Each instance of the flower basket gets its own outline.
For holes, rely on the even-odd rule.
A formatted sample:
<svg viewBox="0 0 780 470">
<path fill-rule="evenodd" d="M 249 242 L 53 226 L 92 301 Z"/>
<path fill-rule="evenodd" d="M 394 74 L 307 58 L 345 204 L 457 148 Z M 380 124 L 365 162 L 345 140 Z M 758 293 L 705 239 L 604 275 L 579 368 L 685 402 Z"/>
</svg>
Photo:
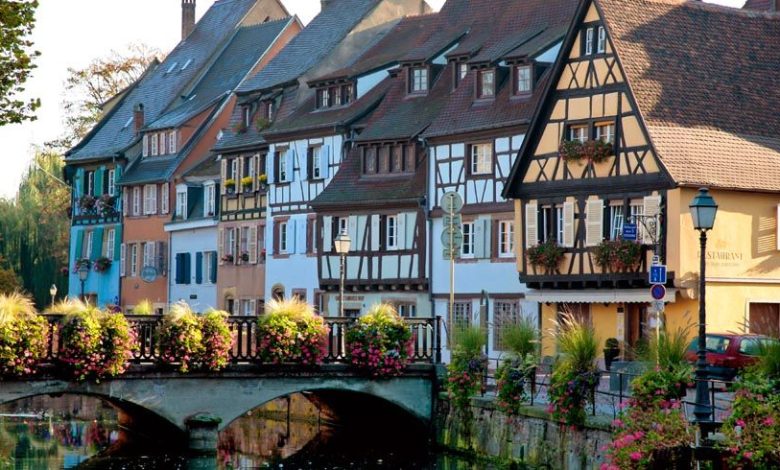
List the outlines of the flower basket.
<svg viewBox="0 0 780 470">
<path fill-rule="evenodd" d="M 271 121 L 266 118 L 262 116 L 258 116 L 256 120 L 255 121 L 255 126 L 257 130 L 258 131 L 262 131 L 270 127 Z"/>
<path fill-rule="evenodd" d="M 99 197 L 95 204 L 95 209 L 102 217 L 106 217 L 115 214 L 116 197 L 106 194 Z"/>
<path fill-rule="evenodd" d="M 413 340 L 411 332 L 393 306 L 388 304 L 379 304 L 372 307 L 367 314 L 359 318 L 346 334 L 347 352 L 348 360 L 352 366 L 362 373 L 375 377 L 389 377 L 401 375 L 413 353 Z"/>
<path fill-rule="evenodd" d="M 79 206 L 81 210 L 87 212 L 92 211 L 95 207 L 97 201 L 95 197 L 91 195 L 87 194 L 82 196 L 79 200 Z"/>
<path fill-rule="evenodd" d="M 99 273 L 106 272 L 110 268 L 112 264 L 112 260 L 106 257 L 101 257 L 96 260 L 94 264 L 94 270 Z"/>
<path fill-rule="evenodd" d="M 590 140 L 583 142 L 573 140 L 571 141 L 563 141 L 559 147 L 559 157 L 568 163 L 575 162 L 580 162 L 585 159 L 588 163 L 597 164 L 605 161 L 610 157 L 614 155 L 614 147 L 612 143 L 606 142 L 599 140 Z"/>
<path fill-rule="evenodd" d="M 564 255 L 564 249 L 558 245 L 556 241 L 552 239 L 526 249 L 526 257 L 531 265 L 542 268 L 548 272 L 552 272 L 556 270 L 563 259 Z"/>
<path fill-rule="evenodd" d="M 642 245 L 637 242 L 619 239 L 620 240 L 606 240 L 594 248 L 594 260 L 597 265 L 612 272 L 622 272 L 635 270 L 641 261 L 642 253 Z"/>
<path fill-rule="evenodd" d="M 313 307 L 301 300 L 296 298 L 278 301 L 274 299 L 266 305 L 266 313 L 259 318 L 258 333 L 260 340 L 259 356 L 262 362 L 275 364 L 294 363 L 311 366 L 320 364 L 327 353 L 327 340 L 329 329 L 322 318 L 315 314 Z"/>
<path fill-rule="evenodd" d="M 47 354 L 47 335 L 49 327 L 45 318 L 37 314 L 31 300 L 18 294 L 0 295 L 0 377 L 11 377 L 28 376 L 35 373 L 38 365 Z"/>
<path fill-rule="evenodd" d="M 225 186 L 226 191 L 230 194 L 234 194 L 236 185 L 236 181 L 233 179 L 227 179 L 224 184 Z"/>
<path fill-rule="evenodd" d="M 75 261 L 75 262 L 73 270 L 74 273 L 78 273 L 78 272 L 81 267 L 85 267 L 89 270 L 92 266 L 92 261 L 87 258 L 80 258 Z"/>
<path fill-rule="evenodd" d="M 163 365 L 175 368 L 178 372 L 185 373 L 196 367 L 203 352 L 203 338 L 199 320 L 186 303 L 180 302 L 172 306 L 168 314 L 164 316 L 162 324 L 159 330 L 158 344 L 160 349 L 160 358 Z"/>
<path fill-rule="evenodd" d="M 532 377 L 535 376 L 536 370 L 533 361 L 534 357 L 529 355 L 527 359 L 515 358 L 503 362 L 499 367 L 496 373 L 497 389 L 497 405 L 503 412 L 511 416 L 519 414 L 521 406 L 528 397 L 526 389 L 531 382 Z"/>
<path fill-rule="evenodd" d="M 241 178 L 241 185 L 242 189 L 244 192 L 248 192 L 252 190 L 253 180 L 254 179 L 250 176 L 246 176 L 246 177 Z"/>
</svg>

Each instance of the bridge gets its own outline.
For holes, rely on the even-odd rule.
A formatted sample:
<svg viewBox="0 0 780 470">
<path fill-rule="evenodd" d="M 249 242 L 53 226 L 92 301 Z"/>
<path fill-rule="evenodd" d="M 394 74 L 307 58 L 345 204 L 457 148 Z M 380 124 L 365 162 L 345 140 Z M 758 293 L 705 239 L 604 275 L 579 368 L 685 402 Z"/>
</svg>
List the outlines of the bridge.
<svg viewBox="0 0 780 470">
<path fill-rule="evenodd" d="M 78 394 L 92 396 L 106 401 L 118 409 L 124 425 L 148 434 L 152 431 L 169 442 L 178 441 L 195 452 L 216 452 L 217 433 L 242 415 L 274 399 L 296 393 L 307 393 L 325 401 L 336 395 L 358 394 L 382 401 L 406 413 L 425 426 L 431 426 L 437 389 L 436 365 L 441 362 L 440 319 L 408 319 L 407 324 L 413 333 L 414 346 L 409 365 L 401 376 L 385 379 L 375 379 L 355 372 L 347 362 L 345 351 L 345 334 L 355 318 L 325 318 L 329 328 L 327 341 L 328 349 L 321 366 L 304 366 L 293 364 L 270 365 L 260 363 L 258 355 L 259 337 L 255 317 L 231 317 L 227 320 L 234 335 L 229 367 L 218 373 L 201 372 L 179 373 L 161 366 L 156 340 L 161 318 L 152 316 L 127 316 L 137 333 L 138 345 L 126 374 L 108 380 L 76 382 L 63 379 L 57 368 L 59 344 L 58 327 L 62 316 L 49 315 L 48 357 L 39 375 L 21 380 L 4 381 L 0 385 L 0 404 L 40 395 Z"/>
</svg>

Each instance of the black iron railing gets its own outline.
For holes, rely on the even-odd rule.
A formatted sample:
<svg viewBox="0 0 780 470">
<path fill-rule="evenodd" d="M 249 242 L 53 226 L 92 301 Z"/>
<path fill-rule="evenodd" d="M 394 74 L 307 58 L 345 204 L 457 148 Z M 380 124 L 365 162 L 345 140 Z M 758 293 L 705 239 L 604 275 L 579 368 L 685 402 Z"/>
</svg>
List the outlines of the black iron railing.
<svg viewBox="0 0 780 470">
<path fill-rule="evenodd" d="M 414 364 L 432 364 L 441 362 L 441 317 L 435 318 L 424 318 L 404 319 L 412 333 L 413 345 L 409 363 Z M 230 352 L 230 359 L 233 364 L 245 364 L 259 362 L 259 347 L 261 338 L 258 331 L 257 317 L 228 317 L 228 323 L 233 335 L 233 343 Z M 157 339 L 162 320 L 160 316 L 129 316 L 125 316 L 135 330 L 138 344 L 133 356 L 132 362 L 139 365 L 152 365 L 159 362 L 160 354 Z M 332 364 L 347 363 L 346 338 L 347 331 L 355 322 L 357 318 L 346 318 L 326 317 L 325 322 L 328 327 L 327 351 L 322 362 Z M 47 362 L 55 362 L 58 357 L 60 346 L 59 328 L 63 315 L 45 315 L 49 322 Z"/>
</svg>

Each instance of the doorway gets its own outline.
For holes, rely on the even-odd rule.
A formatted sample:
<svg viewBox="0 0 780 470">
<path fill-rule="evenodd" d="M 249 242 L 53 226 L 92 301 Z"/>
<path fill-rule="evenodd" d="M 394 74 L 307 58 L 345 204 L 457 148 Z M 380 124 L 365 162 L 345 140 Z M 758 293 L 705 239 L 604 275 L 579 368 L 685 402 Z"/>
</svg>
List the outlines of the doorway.
<svg viewBox="0 0 780 470">
<path fill-rule="evenodd" d="M 641 348 L 646 339 L 647 311 L 647 305 L 643 303 L 630 303 L 625 305 L 626 319 L 626 329 L 627 351 L 628 355 L 635 358 L 636 351 Z"/>
</svg>

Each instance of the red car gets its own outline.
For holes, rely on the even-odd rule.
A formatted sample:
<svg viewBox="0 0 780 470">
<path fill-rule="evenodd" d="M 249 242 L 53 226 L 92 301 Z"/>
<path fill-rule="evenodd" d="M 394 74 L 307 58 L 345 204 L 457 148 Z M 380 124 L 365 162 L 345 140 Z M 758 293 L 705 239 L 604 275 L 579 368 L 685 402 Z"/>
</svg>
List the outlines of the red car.
<svg viewBox="0 0 780 470">
<path fill-rule="evenodd" d="M 706 334 L 706 358 L 710 377 L 729 381 L 733 380 L 740 370 L 757 362 L 762 343 L 777 341 L 768 337 L 759 335 L 745 335 L 726 333 Z M 687 348 L 686 357 L 694 366 L 697 360 L 698 338 L 695 338 Z"/>
</svg>

